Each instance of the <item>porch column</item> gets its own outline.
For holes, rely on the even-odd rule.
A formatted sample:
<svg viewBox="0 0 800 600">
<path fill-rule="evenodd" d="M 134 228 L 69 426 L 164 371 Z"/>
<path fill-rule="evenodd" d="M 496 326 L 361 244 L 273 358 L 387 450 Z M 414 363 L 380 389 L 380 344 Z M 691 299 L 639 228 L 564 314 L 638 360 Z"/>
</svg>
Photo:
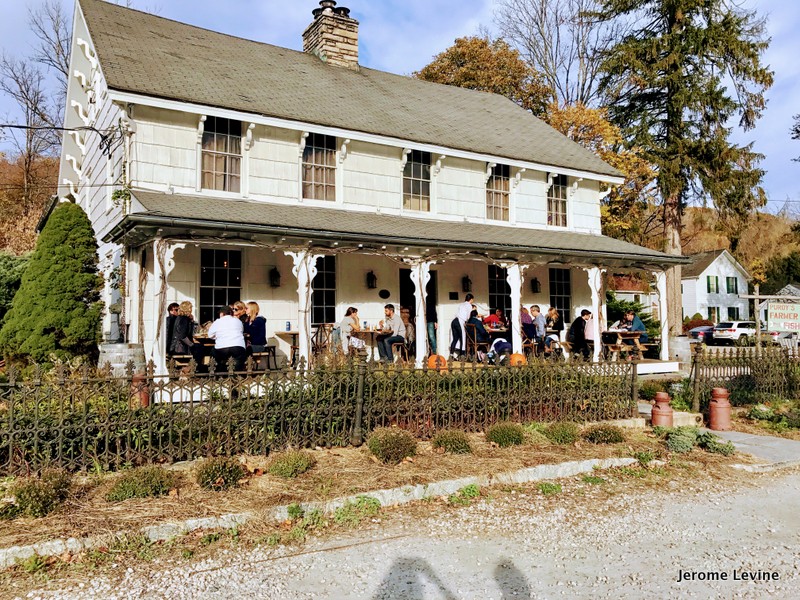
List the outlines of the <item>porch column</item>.
<svg viewBox="0 0 800 600">
<path fill-rule="evenodd" d="M 514 353 L 522 353 L 521 320 L 521 299 L 523 279 L 523 267 L 517 263 L 513 263 L 506 266 L 507 278 L 507 282 L 510 288 L 511 310 L 511 314 L 508 320 L 511 326 L 512 340 L 511 338 L 512 348 Z"/>
<path fill-rule="evenodd" d="M 415 311 L 416 315 L 415 326 L 415 368 L 422 368 L 427 352 L 427 330 L 425 298 L 427 285 L 431 277 L 430 272 L 430 268 L 436 261 L 422 261 L 413 265 L 410 274 L 411 280 L 415 287 Z"/>
<path fill-rule="evenodd" d="M 317 272 L 316 261 L 321 255 L 312 254 L 309 250 L 302 250 L 297 252 L 285 251 L 286 255 L 292 258 L 293 262 L 292 271 L 298 281 L 298 351 L 299 359 L 304 359 L 305 365 L 309 366 L 311 342 L 311 299 L 313 291 L 312 282 Z"/>
<path fill-rule="evenodd" d="M 669 347 L 669 325 L 667 299 L 667 277 L 665 271 L 653 271 L 656 281 L 656 287 L 659 299 L 659 314 L 661 325 L 661 342 L 660 359 L 667 362 L 670 358 Z"/>
<path fill-rule="evenodd" d="M 601 321 L 605 322 L 605 313 L 604 304 L 602 301 L 602 278 L 605 270 L 598 267 L 584 268 L 588 275 L 588 281 L 591 293 L 592 313 L 592 325 L 594 341 L 594 347 L 593 358 L 594 362 L 599 362 L 602 350 Z"/>
<path fill-rule="evenodd" d="M 154 260 L 154 286 L 155 296 L 153 322 L 154 326 L 154 341 L 151 353 L 151 359 L 155 363 L 155 374 L 167 374 L 166 362 L 165 333 L 168 279 L 168 275 L 175 268 L 174 255 L 175 251 L 186 247 L 186 243 L 172 243 L 159 237 L 153 242 Z"/>
<path fill-rule="evenodd" d="M 144 295 L 140 288 L 140 275 L 144 266 L 142 262 L 142 253 L 138 249 L 126 248 L 127 261 L 126 272 L 126 278 L 124 282 L 126 292 L 124 300 L 127 330 L 125 342 L 130 343 L 143 343 L 142 331 L 140 325 L 142 314 L 142 308 L 140 300 Z"/>
</svg>

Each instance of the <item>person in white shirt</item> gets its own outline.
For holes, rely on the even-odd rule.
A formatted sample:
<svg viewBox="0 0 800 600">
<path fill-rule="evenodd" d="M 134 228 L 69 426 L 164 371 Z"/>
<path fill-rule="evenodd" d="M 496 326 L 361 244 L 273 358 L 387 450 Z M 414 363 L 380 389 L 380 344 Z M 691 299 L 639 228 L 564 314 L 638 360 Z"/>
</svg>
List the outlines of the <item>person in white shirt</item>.
<svg viewBox="0 0 800 600">
<path fill-rule="evenodd" d="M 455 355 L 458 348 L 462 353 L 466 351 L 466 324 L 469 320 L 474 307 L 472 302 L 474 298 L 473 294 L 469 293 L 465 297 L 465 301 L 458 306 L 457 314 L 455 319 L 451 324 L 451 334 L 453 337 L 450 348 L 451 354 Z"/>
<path fill-rule="evenodd" d="M 229 357 L 235 360 L 235 371 L 243 371 L 246 354 L 246 348 L 242 321 L 238 318 L 233 316 L 233 312 L 230 306 L 225 306 L 219 309 L 219 318 L 210 326 L 207 336 L 215 340 L 214 357 L 220 371 L 227 370 Z"/>
</svg>

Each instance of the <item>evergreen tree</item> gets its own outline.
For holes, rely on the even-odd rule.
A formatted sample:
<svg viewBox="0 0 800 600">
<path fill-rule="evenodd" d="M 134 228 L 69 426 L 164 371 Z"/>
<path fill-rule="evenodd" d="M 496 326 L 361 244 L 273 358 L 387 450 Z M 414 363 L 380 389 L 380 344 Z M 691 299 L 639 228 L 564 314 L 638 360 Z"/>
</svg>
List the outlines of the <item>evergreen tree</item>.
<svg viewBox="0 0 800 600">
<path fill-rule="evenodd" d="M 14 296 L 20 285 L 22 277 L 28 262 L 28 257 L 24 256 L 17 256 L 0 251 L 0 325 L 2 322 L 3 318 L 11 306 Z"/>
<path fill-rule="evenodd" d="M 104 280 L 98 271 L 97 245 L 89 218 L 77 204 L 63 203 L 56 207 L 40 235 L 19 289 L 0 330 L 0 351 L 9 358 L 45 363 L 53 357 L 64 360 L 78 356 L 96 359 L 103 305 L 99 297 Z"/>
<path fill-rule="evenodd" d="M 773 83 L 773 73 L 761 63 L 761 56 L 768 46 L 763 21 L 726 0 L 600 0 L 600 19 L 632 22 L 630 32 L 607 52 L 601 88 L 613 99 L 609 108 L 612 121 L 619 125 L 629 143 L 643 152 L 643 157 L 657 168 L 657 184 L 664 214 L 665 252 L 681 255 L 681 217 L 689 199 L 710 200 L 734 226 L 739 227 L 740 217 L 763 205 L 766 199 L 758 185 L 763 173 L 756 165 L 761 157 L 748 146 L 737 146 L 730 141 L 729 119 L 739 115 L 739 126 L 746 130 L 752 128 L 765 107 L 764 93 Z M 681 321 L 680 268 L 676 267 L 667 272 L 670 329 L 673 334 L 679 334 Z"/>
</svg>

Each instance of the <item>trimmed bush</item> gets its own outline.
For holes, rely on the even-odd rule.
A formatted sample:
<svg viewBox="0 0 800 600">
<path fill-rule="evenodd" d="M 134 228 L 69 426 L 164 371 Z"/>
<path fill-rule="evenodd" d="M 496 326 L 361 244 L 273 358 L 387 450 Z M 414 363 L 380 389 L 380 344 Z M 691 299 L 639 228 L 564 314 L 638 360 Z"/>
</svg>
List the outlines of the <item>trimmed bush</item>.
<svg viewBox="0 0 800 600">
<path fill-rule="evenodd" d="M 117 502 L 133 498 L 156 497 L 166 495 L 176 484 L 178 480 L 178 475 L 157 466 L 145 466 L 127 472 L 118 478 L 105 497 L 108 502 Z"/>
<path fill-rule="evenodd" d="M 524 442 L 525 436 L 525 431 L 521 425 L 513 422 L 505 422 L 495 424 L 487 429 L 485 434 L 487 441 L 493 442 L 502 447 L 507 447 L 515 445 L 520 445 Z"/>
<path fill-rule="evenodd" d="M 5 316 L 0 334 L 0 352 L 14 359 L 46 363 L 55 358 L 66 361 L 74 357 L 83 356 L 96 361 L 103 305 L 101 294 L 104 281 L 98 270 L 97 244 L 92 226 L 86 214 L 77 204 L 60 202 L 51 214 L 39 237 L 10 309 Z"/>
<path fill-rule="evenodd" d="M 268 471 L 272 475 L 286 478 L 294 478 L 310 470 L 317 462 L 313 455 L 307 452 L 296 450 L 290 450 L 275 456 L 269 466 Z"/>
<path fill-rule="evenodd" d="M 580 429 L 577 424 L 570 422 L 557 422 L 549 425 L 544 431 L 544 435 L 553 442 L 557 444 L 571 444 L 577 441 L 580 435 Z"/>
<path fill-rule="evenodd" d="M 747 417 L 752 420 L 761 420 L 770 421 L 774 418 L 775 414 L 774 410 L 772 408 L 762 404 L 757 404 L 750 409 L 747 414 Z"/>
<path fill-rule="evenodd" d="M 58 469 L 50 469 L 42 472 L 40 478 L 24 478 L 14 483 L 10 490 L 15 499 L 20 514 L 24 514 L 33 517 L 43 517 L 60 507 L 68 495 L 72 477 L 65 471 Z"/>
<path fill-rule="evenodd" d="M 204 461 L 197 467 L 196 474 L 196 481 L 203 488 L 218 491 L 229 489 L 237 486 L 239 481 L 245 476 L 245 470 L 239 461 L 235 459 L 226 457 L 209 458 Z"/>
<path fill-rule="evenodd" d="M 676 453 L 687 453 L 691 451 L 696 443 L 698 435 L 698 428 L 688 427 L 678 427 L 669 431 L 666 436 L 666 443 L 669 450 Z"/>
<path fill-rule="evenodd" d="M 402 429 L 396 428 L 377 428 L 372 433 L 367 441 L 367 445 L 370 452 L 384 464 L 397 464 L 406 458 L 416 455 L 417 443 L 413 436 L 408 432 Z"/>
<path fill-rule="evenodd" d="M 647 380 L 640 383 L 638 391 L 638 396 L 640 400 L 649 401 L 653 400 L 656 393 L 666 391 L 665 385 L 661 381 Z"/>
<path fill-rule="evenodd" d="M 697 437 L 696 441 L 698 446 L 708 452 L 721 454 L 725 456 L 729 456 L 735 454 L 735 446 L 730 442 L 724 442 L 717 436 L 709 432 L 705 432 Z"/>
<path fill-rule="evenodd" d="M 435 448 L 443 448 L 447 453 L 458 454 L 470 454 L 472 450 L 469 440 L 465 432 L 458 430 L 444 430 L 437 433 L 433 438 L 432 445 Z"/>
<path fill-rule="evenodd" d="M 624 433 L 620 427 L 604 424 L 600 424 L 591 427 L 583 433 L 583 438 L 592 443 L 597 444 L 607 444 L 620 443 L 625 441 Z"/>
<path fill-rule="evenodd" d="M 16 256 L 0 250 L 0 323 L 12 304 L 13 298 L 21 283 L 22 277 L 29 261 L 28 257 L 22 256 Z"/>
</svg>

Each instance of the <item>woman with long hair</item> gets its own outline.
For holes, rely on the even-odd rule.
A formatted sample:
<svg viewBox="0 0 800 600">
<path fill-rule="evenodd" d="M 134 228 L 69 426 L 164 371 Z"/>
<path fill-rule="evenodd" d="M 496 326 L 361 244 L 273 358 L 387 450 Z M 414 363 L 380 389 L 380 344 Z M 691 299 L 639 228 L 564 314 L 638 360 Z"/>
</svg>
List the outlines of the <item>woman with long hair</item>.
<svg viewBox="0 0 800 600">
<path fill-rule="evenodd" d="M 255 302 L 247 302 L 246 309 L 246 313 L 247 319 L 244 323 L 244 332 L 250 343 L 250 353 L 257 353 L 264 352 L 267 344 L 266 325 L 266 319 L 259 315 L 259 305 Z"/>
<path fill-rule="evenodd" d="M 191 302 L 184 301 L 180 303 L 173 325 L 173 329 L 171 337 L 170 351 L 172 355 L 191 355 L 199 366 L 203 364 L 203 350 L 202 345 L 194 342 L 193 336 L 196 323 L 194 321 L 192 313 L 193 308 Z"/>
<path fill-rule="evenodd" d="M 343 319 L 336 328 L 344 355 L 348 354 L 351 347 L 357 349 L 364 348 L 365 344 L 364 340 L 351 334 L 360 331 L 358 312 L 357 308 L 352 306 L 347 308 L 345 315 Z"/>
<path fill-rule="evenodd" d="M 553 341 L 560 342 L 560 332 L 564 330 L 564 323 L 555 307 L 551 306 L 548 310 L 546 318 L 546 329 L 547 335 L 545 339 L 545 352 L 550 353 Z"/>
</svg>

